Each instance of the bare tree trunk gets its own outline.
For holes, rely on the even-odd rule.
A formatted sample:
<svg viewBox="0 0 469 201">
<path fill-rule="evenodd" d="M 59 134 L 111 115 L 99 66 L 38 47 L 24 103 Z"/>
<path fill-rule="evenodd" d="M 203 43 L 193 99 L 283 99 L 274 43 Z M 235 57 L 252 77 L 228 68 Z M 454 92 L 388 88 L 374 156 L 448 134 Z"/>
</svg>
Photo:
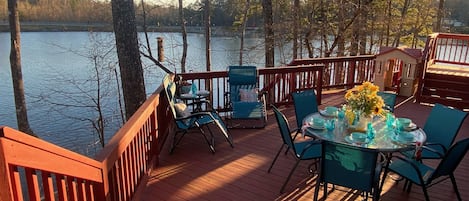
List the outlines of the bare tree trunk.
<svg viewBox="0 0 469 201">
<path fill-rule="evenodd" d="M 246 2 L 245 9 L 244 9 L 242 22 L 241 29 L 240 47 L 239 65 L 241 66 L 243 63 L 243 58 L 244 42 L 246 26 L 247 22 L 248 12 L 250 8 L 250 0 L 246 0 Z"/>
<path fill-rule="evenodd" d="M 151 49 L 150 41 L 148 35 L 146 23 L 146 12 L 145 5 L 143 0 L 141 0 L 143 16 L 143 25 L 142 25 L 145 36 L 147 47 L 146 45 L 146 49 L 148 53 L 146 53 L 142 51 L 140 51 L 141 55 L 149 59 L 156 65 L 166 72 L 167 73 L 172 73 L 171 71 L 160 63 L 159 60 L 155 59 L 152 54 Z"/>
<path fill-rule="evenodd" d="M 35 136 L 33 132 L 30 127 L 28 119 L 27 110 L 24 92 L 24 86 L 22 74 L 21 58 L 20 47 L 21 49 L 20 36 L 20 27 L 19 18 L 18 5 L 16 0 L 8 0 L 9 22 L 11 37 L 11 41 L 10 62 L 12 77 L 15 102 L 18 129 L 23 132 Z"/>
<path fill-rule="evenodd" d="M 263 10 L 264 14 L 264 24 L 265 44 L 265 66 L 268 67 L 273 67 L 274 65 L 274 48 L 275 43 L 273 25 L 273 17 L 272 4 L 272 0 L 263 0 L 262 3 Z"/>
<path fill-rule="evenodd" d="M 299 41 L 298 39 L 299 35 L 298 32 L 300 25 L 299 17 L 300 7 L 300 1 L 298 0 L 294 0 L 293 13 L 294 17 L 293 22 L 294 23 L 293 30 L 293 59 L 297 59 L 298 57 L 298 46 L 299 48 L 298 41 Z"/>
<path fill-rule="evenodd" d="M 390 36 L 390 29 L 392 18 L 392 12 L 391 14 L 392 8 L 392 0 L 388 0 L 388 19 L 387 17 L 388 22 L 386 24 L 386 33 L 385 46 L 389 46 Z"/>
<path fill-rule="evenodd" d="M 437 13 L 437 18 L 434 32 L 441 32 L 441 25 L 443 16 L 444 6 L 444 2 L 446 1 L 442 0 L 439 0 L 438 12 Z"/>
<path fill-rule="evenodd" d="M 403 7 L 401 11 L 401 18 L 398 29 L 396 37 L 394 38 L 393 47 L 398 47 L 400 43 L 400 38 L 402 34 L 403 30 L 403 28 L 404 20 L 406 19 L 407 11 L 410 5 L 410 0 L 405 0 L 404 3 Z"/>
<path fill-rule="evenodd" d="M 211 55 L 210 51 L 211 35 L 211 29 L 210 10 L 210 0 L 205 0 L 204 10 L 205 26 L 205 30 L 206 48 L 206 69 L 207 71 L 211 71 Z"/>
<path fill-rule="evenodd" d="M 339 39 L 338 37 L 337 48 L 337 56 L 344 56 L 345 54 L 345 39 L 344 37 L 340 37 Z M 356 55 L 357 44 L 356 39 L 356 32 L 355 27 L 357 26 L 353 26 L 351 44 L 351 55 Z M 346 6 L 343 0 L 339 0 L 339 9 L 338 13 L 339 15 L 339 19 L 345 19 L 345 14 Z M 345 25 L 346 21 L 344 20 L 339 20 L 338 25 L 338 34 L 345 32 Z M 353 24 L 357 23 L 355 20 Z"/>
<path fill-rule="evenodd" d="M 126 119 L 129 119 L 137 110 L 146 99 L 145 87 L 144 83 L 143 70 L 140 58 L 140 53 L 138 44 L 134 5 L 133 1 L 121 0 L 111 0 L 112 7 L 113 21 L 115 37 L 120 70 L 126 115 Z"/>
<path fill-rule="evenodd" d="M 179 14 L 181 27 L 183 43 L 183 50 L 181 60 L 181 72 L 184 73 L 186 72 L 186 66 L 185 68 L 186 61 L 188 44 L 187 43 L 187 36 L 186 25 L 185 27 L 186 21 L 184 16 L 183 5 L 183 0 L 178 0 L 179 4 Z"/>
</svg>

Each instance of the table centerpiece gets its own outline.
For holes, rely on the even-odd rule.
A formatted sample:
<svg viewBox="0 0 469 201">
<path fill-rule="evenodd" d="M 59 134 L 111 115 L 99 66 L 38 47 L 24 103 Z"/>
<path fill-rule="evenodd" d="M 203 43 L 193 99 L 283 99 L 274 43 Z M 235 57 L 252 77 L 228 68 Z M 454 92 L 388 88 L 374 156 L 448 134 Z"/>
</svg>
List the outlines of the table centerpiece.
<svg viewBox="0 0 469 201">
<path fill-rule="evenodd" d="M 345 105 L 345 114 L 349 124 L 354 129 L 358 131 L 367 131 L 367 124 L 372 121 L 373 115 L 381 115 L 383 112 L 384 100 L 376 93 L 379 91 L 379 87 L 375 85 L 370 82 L 364 82 L 363 84 L 355 87 L 347 91 L 345 95 L 346 104 Z"/>
</svg>

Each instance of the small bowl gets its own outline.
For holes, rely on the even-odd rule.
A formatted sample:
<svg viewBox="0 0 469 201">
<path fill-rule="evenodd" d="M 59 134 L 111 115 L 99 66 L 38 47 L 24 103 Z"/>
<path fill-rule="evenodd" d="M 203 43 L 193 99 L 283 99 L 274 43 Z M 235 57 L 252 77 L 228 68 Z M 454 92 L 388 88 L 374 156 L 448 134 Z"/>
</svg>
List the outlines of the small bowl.
<svg viewBox="0 0 469 201">
<path fill-rule="evenodd" d="M 410 127 L 409 126 L 412 121 L 410 119 L 406 118 L 398 118 L 399 124 L 404 128 Z"/>
<path fill-rule="evenodd" d="M 365 133 L 357 132 L 352 132 L 350 136 L 351 136 L 352 140 L 354 140 L 356 142 L 365 142 L 367 138 L 367 135 Z"/>
<path fill-rule="evenodd" d="M 326 109 L 325 110 L 327 114 L 335 114 L 338 110 L 338 108 L 333 106 L 328 106 L 324 108 Z"/>
<path fill-rule="evenodd" d="M 320 127 L 324 126 L 325 121 L 323 120 L 325 119 L 319 118 L 314 118 L 313 121 L 313 125 L 315 126 L 319 126 Z"/>
</svg>

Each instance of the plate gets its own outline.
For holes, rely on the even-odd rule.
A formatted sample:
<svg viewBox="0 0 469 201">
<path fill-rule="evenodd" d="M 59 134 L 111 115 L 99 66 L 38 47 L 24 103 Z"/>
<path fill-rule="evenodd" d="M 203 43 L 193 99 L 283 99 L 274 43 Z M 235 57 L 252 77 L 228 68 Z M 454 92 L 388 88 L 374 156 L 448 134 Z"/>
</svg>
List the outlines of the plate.
<svg viewBox="0 0 469 201">
<path fill-rule="evenodd" d="M 391 140 L 397 143 L 404 144 L 411 144 L 416 140 L 414 139 L 410 140 L 404 139 L 399 137 L 399 135 L 395 135 L 391 137 Z"/>
<path fill-rule="evenodd" d="M 311 124 L 310 125 L 309 124 L 310 128 L 318 130 L 321 130 L 325 128 L 325 126 L 323 125 L 319 125 L 321 126 L 317 125 Z"/>
<path fill-rule="evenodd" d="M 409 131 L 413 131 L 417 129 L 418 128 L 416 124 L 412 122 L 412 123 L 409 124 L 409 126 L 404 128 L 404 130 Z"/>
<path fill-rule="evenodd" d="M 367 137 L 366 140 L 364 142 L 360 142 L 355 140 L 349 135 L 344 138 L 347 143 L 354 144 L 365 144 L 369 143 L 369 139 Z"/>
<path fill-rule="evenodd" d="M 337 116 L 337 112 L 330 114 L 332 113 L 329 113 L 325 110 L 320 110 L 319 113 L 324 116 L 329 117 L 336 117 Z"/>
</svg>

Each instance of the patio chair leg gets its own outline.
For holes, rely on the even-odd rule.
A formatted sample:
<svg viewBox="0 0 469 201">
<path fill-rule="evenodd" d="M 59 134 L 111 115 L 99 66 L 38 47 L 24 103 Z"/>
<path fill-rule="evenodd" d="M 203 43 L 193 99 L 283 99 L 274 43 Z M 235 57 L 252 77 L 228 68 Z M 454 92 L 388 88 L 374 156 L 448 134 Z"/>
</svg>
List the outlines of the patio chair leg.
<svg viewBox="0 0 469 201">
<path fill-rule="evenodd" d="M 227 134 L 227 130 L 225 130 L 223 126 L 217 121 L 219 120 L 215 120 L 214 123 L 218 126 L 225 138 L 228 142 L 232 148 L 234 148 L 233 141 L 231 135 L 230 136 L 228 132 Z"/>
<path fill-rule="evenodd" d="M 408 187 L 407 185 L 407 191 L 406 189 L 407 193 L 410 193 L 412 186 L 412 182 L 408 181 L 408 185 L 407 183 Z"/>
<path fill-rule="evenodd" d="M 292 169 L 289 174 L 280 191 L 280 193 L 283 193 L 284 190 L 294 171 L 295 171 L 298 165 L 301 160 L 297 160 L 297 161 Z"/>
<path fill-rule="evenodd" d="M 211 140 L 209 140 L 205 134 L 205 132 L 200 126 L 199 129 L 201 133 L 201 134 L 204 138 L 206 142 L 209 146 L 211 152 L 214 154 L 215 152 L 214 144 L 211 141 L 214 141 L 212 133 L 211 133 L 209 129 L 209 131 L 211 135 L 212 139 L 211 137 Z"/>
<path fill-rule="evenodd" d="M 453 174 L 450 174 L 450 178 L 453 186 L 453 188 L 456 194 L 459 201 L 463 200 L 462 199 L 458 190 L 458 189 L 455 178 Z"/>
<path fill-rule="evenodd" d="M 278 157 L 281 151 L 285 145 L 286 144 L 282 144 L 274 159 L 271 164 L 268 170 L 268 173 L 270 173 L 272 168 Z"/>
<path fill-rule="evenodd" d="M 317 177 L 316 182 L 316 186 L 315 188 L 313 200 L 316 201 L 318 200 L 318 196 L 320 185 L 319 177 Z"/>
<path fill-rule="evenodd" d="M 172 154 L 175 148 L 180 142 L 187 132 L 188 131 L 183 131 L 185 132 L 177 132 L 175 133 L 173 138 L 173 142 L 170 149 L 170 154 Z M 178 139 L 178 134 L 180 134 L 180 136 Z"/>
<path fill-rule="evenodd" d="M 422 188 L 425 198 L 426 201 L 429 201 L 429 198 L 427 190 L 425 186 L 426 185 L 422 185 Z"/>
</svg>

